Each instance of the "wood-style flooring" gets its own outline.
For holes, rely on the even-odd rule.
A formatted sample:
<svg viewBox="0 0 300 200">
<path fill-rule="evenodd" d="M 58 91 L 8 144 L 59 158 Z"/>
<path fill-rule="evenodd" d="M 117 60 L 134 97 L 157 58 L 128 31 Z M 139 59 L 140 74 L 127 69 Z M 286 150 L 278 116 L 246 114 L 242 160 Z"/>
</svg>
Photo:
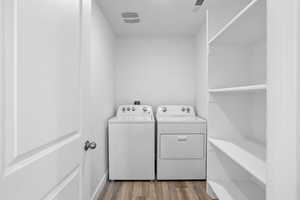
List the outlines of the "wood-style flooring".
<svg viewBox="0 0 300 200">
<path fill-rule="evenodd" d="M 116 181 L 112 181 L 114 182 L 109 182 L 103 192 L 100 196 L 98 200 L 211 200 L 206 193 L 206 182 L 200 181 L 157 181 L 153 182 L 147 181 L 142 182 L 138 181 L 136 182 Z"/>
</svg>

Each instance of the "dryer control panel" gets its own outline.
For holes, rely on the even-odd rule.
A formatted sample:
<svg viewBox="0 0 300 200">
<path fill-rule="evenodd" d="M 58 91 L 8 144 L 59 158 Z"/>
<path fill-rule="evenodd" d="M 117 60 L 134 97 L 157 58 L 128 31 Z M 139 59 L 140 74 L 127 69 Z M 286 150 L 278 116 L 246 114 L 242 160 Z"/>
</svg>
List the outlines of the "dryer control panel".
<svg viewBox="0 0 300 200">
<path fill-rule="evenodd" d="M 188 105 L 161 105 L 163 106 L 159 106 L 157 110 L 157 117 L 176 117 L 196 117 L 195 112 L 193 107 Z"/>
<path fill-rule="evenodd" d="M 122 105 L 118 107 L 117 115 L 118 117 L 129 116 L 146 117 L 153 117 L 153 114 L 152 107 L 147 105 Z"/>
</svg>

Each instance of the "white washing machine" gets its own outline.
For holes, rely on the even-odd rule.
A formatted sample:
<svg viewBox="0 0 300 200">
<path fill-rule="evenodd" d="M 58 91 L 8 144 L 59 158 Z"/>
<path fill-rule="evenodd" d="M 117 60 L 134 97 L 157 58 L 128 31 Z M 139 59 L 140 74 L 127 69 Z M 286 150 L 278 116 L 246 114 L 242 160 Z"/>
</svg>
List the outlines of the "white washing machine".
<svg viewBox="0 0 300 200">
<path fill-rule="evenodd" d="M 152 107 L 144 105 L 121 105 L 118 109 L 116 117 L 109 120 L 109 180 L 155 180 L 155 120 L 153 114 Z"/>
<path fill-rule="evenodd" d="M 206 121 L 198 117 L 196 117 L 195 112 L 192 106 L 170 105 L 159 106 L 157 110 L 157 179 L 160 180 L 202 180 L 206 179 Z"/>
</svg>

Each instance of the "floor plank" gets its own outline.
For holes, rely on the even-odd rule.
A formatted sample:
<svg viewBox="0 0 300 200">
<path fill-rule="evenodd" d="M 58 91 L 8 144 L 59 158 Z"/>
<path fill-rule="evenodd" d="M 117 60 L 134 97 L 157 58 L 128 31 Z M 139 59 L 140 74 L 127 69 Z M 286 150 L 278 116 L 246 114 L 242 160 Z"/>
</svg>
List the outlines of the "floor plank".
<svg viewBox="0 0 300 200">
<path fill-rule="evenodd" d="M 104 191 L 100 196 L 98 200 L 211 200 L 206 193 L 206 182 L 200 181 L 138 181 L 114 181 L 108 183 Z"/>
</svg>

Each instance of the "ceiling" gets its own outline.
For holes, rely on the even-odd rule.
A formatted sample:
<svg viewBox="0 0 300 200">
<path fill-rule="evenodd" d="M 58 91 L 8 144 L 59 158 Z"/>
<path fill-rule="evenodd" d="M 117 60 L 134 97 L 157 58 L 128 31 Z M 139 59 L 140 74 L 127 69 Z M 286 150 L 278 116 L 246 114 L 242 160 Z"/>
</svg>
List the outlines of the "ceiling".
<svg viewBox="0 0 300 200">
<path fill-rule="evenodd" d="M 168 36 L 177 35 L 187 35 L 185 36 L 195 35 L 198 31 L 202 22 L 203 22 L 205 14 L 205 6 L 203 6 L 199 9 L 195 9 L 194 3 L 195 5 L 196 0 L 97 0 L 104 14 L 111 24 L 117 35 L 139 35 L 143 36 L 152 35 L 164 35 Z M 124 12 L 137 12 L 140 17 L 140 23 L 136 24 L 125 24 L 120 14 Z"/>
</svg>

